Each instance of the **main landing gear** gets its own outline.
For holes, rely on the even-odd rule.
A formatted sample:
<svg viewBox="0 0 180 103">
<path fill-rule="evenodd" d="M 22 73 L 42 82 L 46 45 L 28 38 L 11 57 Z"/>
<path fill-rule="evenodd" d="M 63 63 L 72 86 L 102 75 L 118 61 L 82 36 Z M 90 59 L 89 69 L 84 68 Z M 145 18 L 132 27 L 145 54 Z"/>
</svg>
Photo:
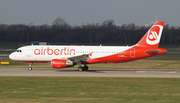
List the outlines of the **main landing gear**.
<svg viewBox="0 0 180 103">
<path fill-rule="evenodd" d="M 81 62 L 77 62 L 76 64 L 80 66 L 79 67 L 78 70 L 81 71 L 87 71 L 89 69 L 87 65 L 85 63 L 83 68 L 81 65 Z"/>
<path fill-rule="evenodd" d="M 88 66 L 85 65 L 84 67 L 81 66 L 77 69 L 80 71 L 88 71 L 89 67 L 88 69 Z"/>
<path fill-rule="evenodd" d="M 28 68 L 29 71 L 33 70 L 32 69 L 32 64 L 34 63 L 30 62 L 30 64 Z"/>
</svg>

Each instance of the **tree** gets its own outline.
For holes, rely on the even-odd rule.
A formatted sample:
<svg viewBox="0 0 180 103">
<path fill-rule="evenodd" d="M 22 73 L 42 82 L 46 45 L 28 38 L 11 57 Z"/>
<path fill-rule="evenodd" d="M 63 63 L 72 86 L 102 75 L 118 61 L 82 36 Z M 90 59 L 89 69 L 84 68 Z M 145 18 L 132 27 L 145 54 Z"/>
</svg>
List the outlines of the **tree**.
<svg viewBox="0 0 180 103">
<path fill-rule="evenodd" d="M 127 28 L 127 24 L 123 24 L 121 27 L 122 30 L 125 30 Z"/>
<path fill-rule="evenodd" d="M 7 28 L 8 30 L 8 26 L 4 24 L 0 24 L 0 30 L 4 30 L 4 32 Z"/>
<path fill-rule="evenodd" d="M 135 24 L 133 23 L 129 23 L 128 25 L 128 29 L 131 30 L 135 30 Z"/>
<path fill-rule="evenodd" d="M 111 28 L 115 27 L 115 24 L 113 20 L 105 20 L 102 24 L 103 27 L 107 28 Z"/>
<path fill-rule="evenodd" d="M 67 28 L 69 24 L 63 19 L 63 18 L 59 17 L 58 18 L 57 17 L 53 23 L 53 27 L 54 27 L 57 28 L 55 27 L 62 28 Z"/>
</svg>

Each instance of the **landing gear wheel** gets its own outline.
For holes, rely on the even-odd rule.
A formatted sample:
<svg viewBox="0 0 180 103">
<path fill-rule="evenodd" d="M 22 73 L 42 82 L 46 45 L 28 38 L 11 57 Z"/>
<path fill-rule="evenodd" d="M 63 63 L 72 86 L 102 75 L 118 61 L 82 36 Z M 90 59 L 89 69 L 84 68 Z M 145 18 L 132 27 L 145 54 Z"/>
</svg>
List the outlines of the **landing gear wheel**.
<svg viewBox="0 0 180 103">
<path fill-rule="evenodd" d="M 32 69 L 32 67 L 29 67 L 28 70 L 31 71 Z"/>
<path fill-rule="evenodd" d="M 80 72 L 83 71 L 83 68 L 80 66 L 78 69 Z"/>
<path fill-rule="evenodd" d="M 84 66 L 83 69 L 83 71 L 88 71 L 88 66 Z"/>
</svg>

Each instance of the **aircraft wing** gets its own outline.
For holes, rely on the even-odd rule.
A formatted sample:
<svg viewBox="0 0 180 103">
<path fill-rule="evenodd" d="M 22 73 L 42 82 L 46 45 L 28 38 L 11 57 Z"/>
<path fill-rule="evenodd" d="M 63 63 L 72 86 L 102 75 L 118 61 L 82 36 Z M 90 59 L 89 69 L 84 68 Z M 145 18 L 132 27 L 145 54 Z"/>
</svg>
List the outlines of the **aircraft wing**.
<svg viewBox="0 0 180 103">
<path fill-rule="evenodd" d="M 56 57 L 52 59 L 58 59 L 69 60 L 73 62 L 86 61 L 91 58 L 88 56 L 90 56 L 93 54 L 91 53 L 89 54 L 85 54 L 73 56 L 67 57 Z"/>
<path fill-rule="evenodd" d="M 69 57 L 67 59 L 73 62 L 86 61 L 89 59 L 90 59 L 89 54 L 84 54 L 82 55 L 81 55 Z"/>
</svg>

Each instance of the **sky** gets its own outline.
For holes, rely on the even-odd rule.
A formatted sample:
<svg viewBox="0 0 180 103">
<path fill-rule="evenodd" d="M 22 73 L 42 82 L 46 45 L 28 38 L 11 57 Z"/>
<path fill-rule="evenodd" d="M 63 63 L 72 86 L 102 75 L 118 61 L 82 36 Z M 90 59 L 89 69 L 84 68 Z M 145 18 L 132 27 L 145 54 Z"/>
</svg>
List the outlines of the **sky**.
<svg viewBox="0 0 180 103">
<path fill-rule="evenodd" d="M 9 24 L 7 25 L 16 24 L 26 24 L 33 23 L 33 25 L 52 24 L 55 19 L 55 16 L 58 17 L 65 19 L 65 21 L 71 25 L 78 25 L 80 26 L 83 22 L 84 24 L 89 23 L 101 23 L 106 20 L 114 20 L 114 15 L 116 12 L 116 23 L 117 25 L 121 25 L 125 23 L 127 24 L 130 22 L 140 26 L 144 24 L 146 24 L 150 25 L 151 23 L 156 21 L 156 14 L 158 18 L 158 21 L 165 21 L 165 24 L 169 24 L 171 26 L 180 26 L 180 0 L 0 0 L 0 24 Z"/>
</svg>

